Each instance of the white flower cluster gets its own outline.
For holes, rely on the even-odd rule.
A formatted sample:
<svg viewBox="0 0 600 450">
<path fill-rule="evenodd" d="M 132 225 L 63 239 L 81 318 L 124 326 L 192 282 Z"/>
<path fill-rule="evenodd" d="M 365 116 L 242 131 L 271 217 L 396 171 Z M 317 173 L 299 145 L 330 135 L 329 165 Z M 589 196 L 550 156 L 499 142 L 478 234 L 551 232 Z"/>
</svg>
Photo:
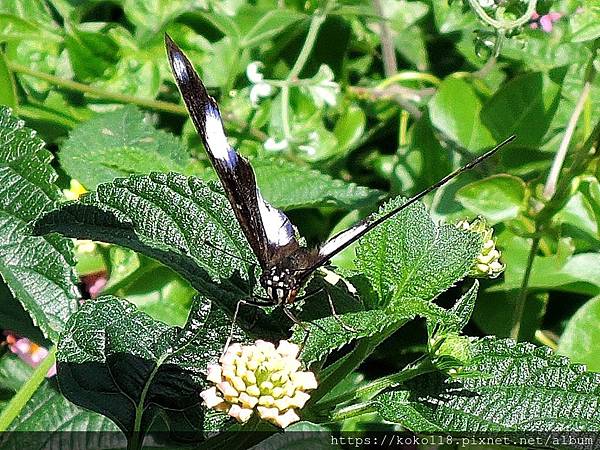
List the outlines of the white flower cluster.
<svg viewBox="0 0 600 450">
<path fill-rule="evenodd" d="M 469 274 L 470 276 L 484 278 L 495 278 L 505 271 L 506 265 L 500 261 L 501 253 L 496 247 L 495 239 L 493 237 L 493 228 L 489 227 L 484 218 L 477 218 L 470 222 L 466 220 L 459 221 L 456 225 L 459 228 L 464 230 L 478 233 L 482 235 L 483 243 L 482 249 L 476 260 L 474 265 Z"/>
<path fill-rule="evenodd" d="M 265 66 L 259 61 L 254 61 L 247 66 L 246 73 L 248 79 L 253 85 L 250 91 L 250 99 L 253 107 L 257 107 L 260 100 L 260 98 L 271 96 L 273 89 L 271 85 L 263 81 L 264 77 L 260 70 Z"/>
<path fill-rule="evenodd" d="M 259 340 L 252 345 L 231 344 L 220 360 L 220 365 L 209 365 L 207 379 L 216 385 L 200 393 L 206 407 L 226 412 L 240 422 L 247 422 L 255 411 L 263 419 L 283 428 L 300 419 L 295 409 L 301 409 L 311 396 L 305 391 L 317 388 L 317 383 L 313 372 L 299 371 L 301 364 L 298 359 L 299 347 L 282 339 L 277 348 L 270 342 Z"/>
</svg>

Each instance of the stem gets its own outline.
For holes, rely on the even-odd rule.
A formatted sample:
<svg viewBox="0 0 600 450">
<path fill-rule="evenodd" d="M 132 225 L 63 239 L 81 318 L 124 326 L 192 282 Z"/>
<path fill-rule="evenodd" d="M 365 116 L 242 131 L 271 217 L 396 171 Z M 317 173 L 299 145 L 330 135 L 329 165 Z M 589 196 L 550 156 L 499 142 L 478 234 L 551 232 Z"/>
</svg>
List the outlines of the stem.
<svg viewBox="0 0 600 450">
<path fill-rule="evenodd" d="M 520 332 L 522 318 L 527 297 L 528 285 L 535 257 L 539 248 L 540 238 L 536 236 L 533 239 L 532 245 L 529 253 L 525 273 L 522 282 L 519 295 L 513 312 L 511 336 L 514 340 L 518 340 Z"/>
<path fill-rule="evenodd" d="M 181 115 L 188 115 L 187 111 L 184 106 L 162 101 L 150 99 L 145 99 L 129 95 L 106 91 L 106 90 L 74 81 L 62 78 L 35 70 L 25 66 L 9 61 L 8 65 L 10 69 L 15 72 L 31 76 L 48 82 L 54 85 L 70 90 L 121 103 L 128 104 L 133 104 L 151 109 Z"/>
<path fill-rule="evenodd" d="M 441 80 L 434 75 L 427 73 L 411 71 L 404 71 L 395 74 L 387 78 L 377 85 L 377 88 L 384 88 L 395 83 L 399 81 L 425 81 L 437 86 L 441 83 Z"/>
<path fill-rule="evenodd" d="M 432 364 L 429 358 L 423 358 L 402 370 L 401 372 L 379 378 L 367 384 L 351 390 L 332 398 L 318 404 L 318 408 L 322 410 L 326 410 L 336 406 L 341 403 L 367 396 L 371 397 L 386 388 L 395 385 L 399 384 L 423 374 L 436 371 L 436 367 Z"/>
<path fill-rule="evenodd" d="M 156 363 L 156 365 L 148 377 L 141 393 L 140 398 L 135 408 L 135 415 L 134 428 L 132 432 L 131 438 L 128 438 L 127 450 L 138 450 L 142 448 L 143 440 L 143 435 L 141 427 L 141 424 L 145 407 L 145 399 L 154 377 L 163 363 L 170 355 L 167 353 L 159 358 Z"/>
<path fill-rule="evenodd" d="M 365 403 L 360 403 L 343 408 L 331 414 L 330 419 L 333 422 L 338 422 L 353 417 L 365 414 L 376 411 L 375 407 L 370 401 Z"/>
<path fill-rule="evenodd" d="M 497 30 L 511 30 L 519 27 L 527 23 L 531 18 L 536 8 L 537 0 L 529 0 L 527 9 L 523 15 L 514 20 L 499 20 L 491 18 L 485 11 L 483 7 L 480 5 L 479 0 L 468 0 L 471 7 L 481 20 Z"/>
<path fill-rule="evenodd" d="M 549 200 L 555 194 L 558 180 L 568 149 L 580 116 L 588 99 L 596 73 L 593 62 L 594 56 L 593 54 L 586 70 L 585 82 L 573 112 L 569 119 L 568 124 L 562 139 L 558 150 L 555 156 L 544 188 L 543 195 L 545 199 Z"/>
<path fill-rule="evenodd" d="M 55 362 L 56 348 L 53 346 L 46 357 L 37 367 L 33 372 L 30 378 L 23 384 L 19 390 L 2 411 L 0 415 L 0 432 L 6 431 L 12 422 L 20 413 L 26 404 L 37 390 L 44 380 L 48 372 Z"/>
<path fill-rule="evenodd" d="M 69 90 L 86 94 L 103 99 L 125 104 L 133 104 L 145 108 L 178 115 L 187 116 L 188 112 L 184 106 L 169 102 L 151 99 L 140 98 L 135 96 L 107 91 L 103 89 L 59 77 L 35 70 L 11 61 L 7 61 L 8 67 L 12 72 L 19 73 L 40 79 L 59 87 Z M 246 124 L 230 114 L 224 114 L 225 121 L 233 123 L 237 128 L 244 128 Z M 253 129 L 249 133 L 259 141 L 264 141 L 268 138 L 262 131 Z"/>
<path fill-rule="evenodd" d="M 282 125 L 285 139 L 289 142 L 293 140 L 291 130 L 289 119 L 289 94 L 290 86 L 295 82 L 304 66 L 314 46 L 318 32 L 322 24 L 325 20 L 330 8 L 330 3 L 328 0 L 323 8 L 318 10 L 313 14 L 305 41 L 301 50 L 281 89 Z"/>
<path fill-rule="evenodd" d="M 383 331 L 371 337 L 361 340 L 353 351 L 344 359 L 342 363 L 338 366 L 321 381 L 318 390 L 311 395 L 310 403 L 314 405 L 350 373 L 355 369 L 374 351 L 377 346 L 385 340 L 398 329 L 406 323 L 406 320 L 402 320 L 391 325 Z"/>
<path fill-rule="evenodd" d="M 385 76 L 389 78 L 397 72 L 397 63 L 394 44 L 392 38 L 391 31 L 382 6 L 381 0 L 373 0 L 373 3 L 376 13 L 380 18 L 380 36 L 384 69 Z"/>
</svg>

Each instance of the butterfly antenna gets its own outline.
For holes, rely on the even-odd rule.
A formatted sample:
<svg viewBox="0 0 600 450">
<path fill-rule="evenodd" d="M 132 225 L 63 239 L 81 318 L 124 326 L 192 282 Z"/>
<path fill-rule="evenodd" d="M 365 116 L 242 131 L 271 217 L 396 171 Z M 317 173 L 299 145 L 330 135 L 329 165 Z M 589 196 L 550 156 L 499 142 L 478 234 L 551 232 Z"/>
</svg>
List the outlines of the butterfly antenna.
<svg viewBox="0 0 600 450">
<path fill-rule="evenodd" d="M 308 275 L 323 262 L 323 259 L 327 260 L 337 254 L 377 226 L 396 214 L 420 200 L 428 194 L 437 189 L 464 172 L 469 170 L 481 163 L 495 154 L 500 149 L 514 140 L 517 135 L 512 135 L 487 152 L 475 158 L 470 162 L 447 175 L 432 185 L 407 200 L 406 202 L 378 218 L 373 220 L 370 216 L 361 222 L 364 227 L 358 232 L 331 251 L 315 264 L 309 267 L 303 269 Z M 328 242 L 333 241 L 339 236 L 342 235 L 348 231 L 348 229 L 331 238 Z"/>
<path fill-rule="evenodd" d="M 425 197 L 427 195 L 445 184 L 459 175 L 473 168 L 492 156 L 503 147 L 516 139 L 516 135 L 512 135 L 487 152 L 477 157 L 468 163 L 452 172 L 441 179 L 437 182 L 425 189 L 409 199 L 403 204 L 369 224 L 369 225 L 362 234 L 363 234 L 394 215 Z"/>
</svg>

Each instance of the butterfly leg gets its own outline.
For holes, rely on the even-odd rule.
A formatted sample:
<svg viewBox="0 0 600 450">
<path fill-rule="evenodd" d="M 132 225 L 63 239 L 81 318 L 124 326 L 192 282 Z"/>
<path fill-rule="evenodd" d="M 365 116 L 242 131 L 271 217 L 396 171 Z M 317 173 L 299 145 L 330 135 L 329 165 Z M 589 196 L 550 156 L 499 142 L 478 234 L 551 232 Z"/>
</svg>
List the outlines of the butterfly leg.
<svg viewBox="0 0 600 450">
<path fill-rule="evenodd" d="M 330 308 L 333 316 L 340 324 L 343 329 L 350 332 L 356 333 L 358 331 L 357 330 L 344 323 L 344 322 L 341 318 L 337 313 L 334 306 L 333 301 L 329 292 L 329 291 L 325 290 L 326 292 Z"/>
<path fill-rule="evenodd" d="M 224 356 L 227 351 L 233 337 L 234 332 L 239 311 L 242 304 L 249 304 L 245 300 L 241 299 L 237 302 L 236 306 L 232 320 L 232 323 L 230 329 L 229 335 L 226 341 L 223 352 L 221 356 Z"/>
<path fill-rule="evenodd" d="M 294 315 L 292 311 L 285 307 L 282 308 L 284 312 L 292 321 L 303 329 L 305 334 L 302 343 L 300 347 L 300 352 L 301 354 L 303 350 L 310 334 L 310 329 L 299 319 Z"/>
</svg>

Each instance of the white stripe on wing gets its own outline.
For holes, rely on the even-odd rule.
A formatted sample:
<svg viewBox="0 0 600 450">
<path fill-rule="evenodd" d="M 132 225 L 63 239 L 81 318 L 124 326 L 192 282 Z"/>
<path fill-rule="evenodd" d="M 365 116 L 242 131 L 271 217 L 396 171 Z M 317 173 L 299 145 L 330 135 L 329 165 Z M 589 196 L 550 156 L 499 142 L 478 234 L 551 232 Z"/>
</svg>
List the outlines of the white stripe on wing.
<svg viewBox="0 0 600 450">
<path fill-rule="evenodd" d="M 257 198 L 261 219 L 266 236 L 269 242 L 278 246 L 283 246 L 291 242 L 294 238 L 294 230 L 292 224 L 284 213 L 273 207 L 264 200 L 259 190 L 257 188 Z"/>
<path fill-rule="evenodd" d="M 228 167 L 233 167 L 237 160 L 237 155 L 234 149 L 229 144 L 226 137 L 218 110 L 212 104 L 208 103 L 206 104 L 205 127 L 206 138 L 209 149 L 208 150 L 212 153 L 213 157 L 226 163 Z"/>
</svg>

